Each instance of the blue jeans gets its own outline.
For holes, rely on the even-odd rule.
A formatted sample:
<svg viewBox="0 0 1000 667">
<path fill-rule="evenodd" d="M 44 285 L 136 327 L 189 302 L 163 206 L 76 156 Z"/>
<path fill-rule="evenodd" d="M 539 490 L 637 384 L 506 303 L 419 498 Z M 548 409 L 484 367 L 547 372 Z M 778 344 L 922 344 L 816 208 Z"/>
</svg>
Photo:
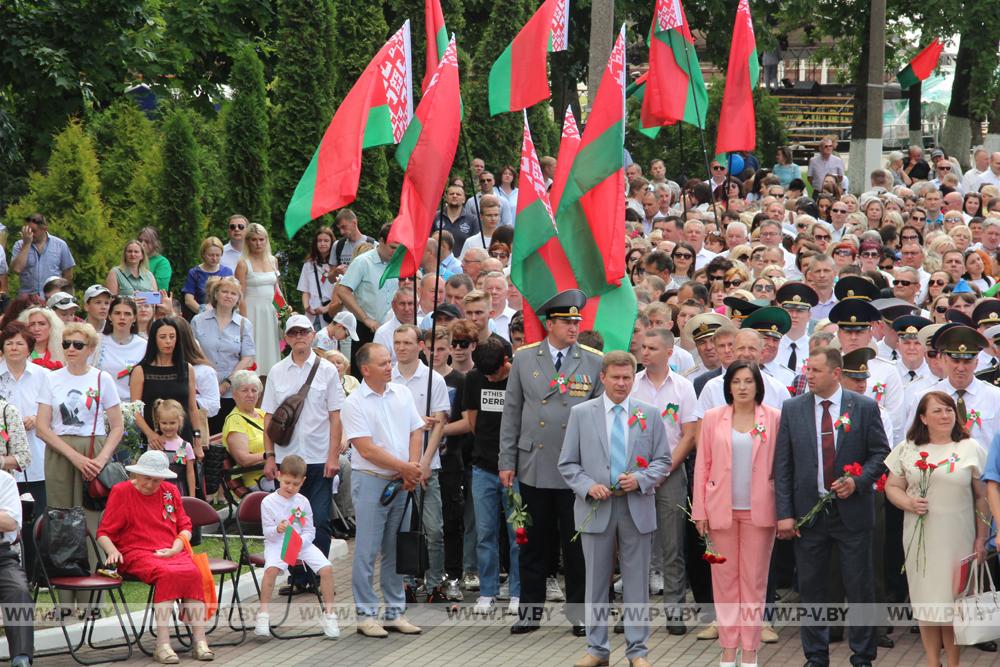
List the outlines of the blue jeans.
<svg viewBox="0 0 1000 667">
<path fill-rule="evenodd" d="M 505 518 L 509 511 L 506 490 L 499 481 L 498 475 L 477 467 L 473 467 L 472 478 L 472 494 L 475 506 L 477 544 L 476 548 L 481 596 L 497 597 L 499 590 L 499 550 L 500 510 L 502 506 Z M 516 542 L 514 531 L 510 524 L 504 521 L 508 534 L 510 545 L 510 567 L 509 580 L 511 597 L 520 597 L 519 547 Z"/>
<path fill-rule="evenodd" d="M 312 509 L 316 532 L 312 543 L 325 555 L 329 554 L 331 544 L 330 517 L 332 502 L 332 480 L 323 476 L 325 464 L 307 464 L 306 478 L 299 492 L 308 499 Z M 305 585 L 308 581 L 302 568 L 292 568 L 292 582 L 299 585 Z"/>
<path fill-rule="evenodd" d="M 442 584 L 444 577 L 444 543 L 442 501 L 439 480 L 439 470 L 433 470 L 424 491 L 423 518 L 423 531 L 427 542 L 429 561 L 429 568 L 425 574 L 424 582 L 428 592 Z"/>
<path fill-rule="evenodd" d="M 381 554 L 380 584 L 385 606 L 385 618 L 391 620 L 402 614 L 405 609 L 403 577 L 396 572 L 396 536 L 402 521 L 407 494 L 401 490 L 387 507 L 378 501 L 388 480 L 356 470 L 352 476 L 352 491 L 356 520 L 356 536 L 351 585 L 358 616 L 378 617 L 379 602 L 374 586 L 374 570 L 376 558 Z"/>
</svg>

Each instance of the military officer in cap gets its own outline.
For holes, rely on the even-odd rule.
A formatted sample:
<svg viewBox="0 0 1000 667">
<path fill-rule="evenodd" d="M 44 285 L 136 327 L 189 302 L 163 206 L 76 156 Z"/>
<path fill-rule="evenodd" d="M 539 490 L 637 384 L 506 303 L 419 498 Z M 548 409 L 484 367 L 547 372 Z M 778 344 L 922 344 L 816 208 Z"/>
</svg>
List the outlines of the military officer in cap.
<svg viewBox="0 0 1000 667">
<path fill-rule="evenodd" d="M 733 324 L 738 325 L 748 316 L 766 304 L 765 302 L 758 303 L 750 302 L 735 296 L 728 296 L 723 299 L 723 303 L 729 310 L 729 317 Z"/>
<path fill-rule="evenodd" d="M 876 349 L 879 357 L 894 362 L 899 360 L 898 341 L 895 331 L 891 328 L 892 322 L 899 317 L 909 315 L 918 314 L 919 309 L 914 305 L 893 297 L 894 298 L 877 299 L 871 303 L 880 311 L 881 319 L 872 325 L 873 335 L 876 341 Z"/>
<path fill-rule="evenodd" d="M 919 336 L 921 329 L 932 324 L 929 319 L 916 315 L 906 315 L 895 319 L 892 323 L 892 328 L 898 340 L 897 345 L 900 361 L 895 366 L 905 388 L 914 383 L 933 376 L 931 370 L 926 361 L 926 350 Z"/>
<path fill-rule="evenodd" d="M 986 330 L 994 326 L 1000 325 L 1000 299 L 988 298 L 980 301 L 975 307 L 971 316 L 979 332 L 985 334 Z M 988 335 L 987 338 L 992 344 L 982 351 L 977 358 L 977 372 L 997 368 L 998 362 L 992 343 L 992 339 Z"/>
<path fill-rule="evenodd" d="M 761 366 L 764 344 L 764 337 L 757 329 L 745 326 L 737 332 L 735 339 L 735 359 Z M 699 397 L 698 406 L 695 413 L 700 420 L 709 409 L 725 405 L 724 376 L 718 376 L 707 382 Z M 780 410 L 784 401 L 791 397 L 787 386 L 765 372 L 762 376 L 765 387 L 763 403 Z M 788 317 L 781 309 L 771 307 L 770 310 L 780 311 L 783 316 Z"/>
<path fill-rule="evenodd" d="M 792 372 L 792 378 L 802 371 L 809 354 L 809 343 L 808 326 L 810 319 L 811 308 L 818 305 L 819 298 L 817 292 L 811 287 L 801 282 L 789 282 L 781 286 L 776 293 L 776 303 L 789 314 L 791 322 L 790 330 L 780 339 L 777 355 L 778 363 Z"/>
<path fill-rule="evenodd" d="M 849 275 L 839 279 L 836 284 L 834 289 L 834 293 L 839 302 L 848 299 L 861 299 L 867 301 L 873 301 L 879 297 L 879 289 L 869 280 L 860 276 L 855 276 Z"/>
<path fill-rule="evenodd" d="M 782 308 L 776 307 L 765 307 L 757 310 L 744 320 L 741 325 L 741 329 L 752 329 L 758 331 L 762 336 L 764 343 L 760 359 L 760 369 L 786 387 L 791 386 L 794 381 L 795 374 L 789 369 L 781 365 L 777 358 L 780 342 L 782 338 L 789 330 L 791 326 L 791 318 L 788 312 Z"/>
<path fill-rule="evenodd" d="M 973 328 L 961 325 L 957 325 L 943 330 L 937 335 L 935 343 L 946 374 L 945 378 L 933 386 L 932 390 L 945 392 L 956 400 L 958 411 L 958 420 L 967 427 L 971 435 L 984 449 L 988 448 L 1000 428 L 1000 389 L 975 377 L 976 356 L 989 344 L 985 337 Z M 916 396 L 911 399 L 907 416 L 912 420 L 920 397 Z"/>
<path fill-rule="evenodd" d="M 872 343 L 872 323 L 880 320 L 880 313 L 867 299 L 859 297 L 849 297 L 839 302 L 830 312 L 830 321 L 838 326 L 837 337 L 843 355 L 860 348 L 867 347 Z M 892 363 L 876 357 L 869 364 L 870 377 L 865 395 L 873 399 L 888 411 L 895 429 L 892 434 L 887 434 L 892 446 L 906 438 L 903 423 L 904 411 L 902 382 Z"/>
<path fill-rule="evenodd" d="M 528 542 L 520 548 L 521 589 L 519 618 L 511 628 L 511 634 L 521 634 L 538 629 L 545 598 L 550 554 L 557 540 L 563 552 L 568 613 L 575 636 L 584 636 L 585 566 L 580 541 L 570 541 L 576 530 L 573 508 L 574 496 L 557 467 L 571 408 L 602 394 L 601 373 L 603 353 L 576 342 L 587 297 L 581 290 L 571 289 L 559 293 L 538 309 L 539 315 L 545 318 L 546 338 L 540 342 L 522 346 L 514 356 L 507 387 L 500 434 L 499 475 L 501 483 L 510 488 L 516 473 L 524 503 L 529 509 L 534 523 L 528 527 Z"/>
<path fill-rule="evenodd" d="M 843 355 L 842 386 L 846 389 L 864 395 L 867 391 L 867 384 L 870 377 L 869 364 L 877 355 L 876 351 L 870 347 L 863 347 Z M 892 422 L 889 412 L 880 404 L 879 409 L 884 429 L 887 434 L 893 432 Z M 890 449 L 895 445 L 891 442 Z"/>
<path fill-rule="evenodd" d="M 976 378 L 1000 388 L 1000 365 L 994 365 L 982 370 L 976 372 Z M 985 337 L 996 350 L 1000 344 L 1000 323 L 989 327 L 983 333 Z"/>
<path fill-rule="evenodd" d="M 716 347 L 714 337 L 716 331 L 723 327 L 731 327 L 731 321 L 725 316 L 713 312 L 700 314 L 690 319 L 684 327 L 684 333 L 694 341 L 700 360 L 699 364 L 685 375 L 694 385 L 697 393 L 709 379 L 721 374 L 731 361 L 733 356 L 732 344 L 725 345 L 721 351 Z"/>
</svg>

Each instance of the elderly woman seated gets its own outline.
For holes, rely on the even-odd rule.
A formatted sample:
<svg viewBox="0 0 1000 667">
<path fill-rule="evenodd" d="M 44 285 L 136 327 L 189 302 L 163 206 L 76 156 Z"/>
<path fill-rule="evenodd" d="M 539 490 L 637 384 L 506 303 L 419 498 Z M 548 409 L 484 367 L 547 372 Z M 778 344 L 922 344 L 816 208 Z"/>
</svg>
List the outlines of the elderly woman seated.
<svg viewBox="0 0 1000 667">
<path fill-rule="evenodd" d="M 133 478 L 113 486 L 97 535 L 98 543 L 107 555 L 106 565 L 133 576 L 148 584 L 155 585 L 154 612 L 157 628 L 157 644 L 153 658 L 161 664 L 175 664 L 180 661 L 170 645 L 169 623 L 175 600 L 182 600 L 183 618 L 190 623 L 194 640 L 192 656 L 201 661 L 214 660 L 214 654 L 208 647 L 204 625 L 206 611 L 202 578 L 184 544 L 190 538 L 192 524 L 184 511 L 179 490 L 174 484 L 164 481 L 177 477 L 169 468 L 169 459 L 162 451 L 150 450 L 142 454 L 136 464 L 126 467 Z"/>
<path fill-rule="evenodd" d="M 241 467 L 262 466 L 264 462 L 264 411 L 256 407 L 263 387 L 260 379 L 253 371 L 242 370 L 233 374 L 230 379 L 235 407 L 226 418 L 223 428 L 222 443 L 237 466 Z M 262 470 L 247 473 L 242 476 L 242 485 L 250 490 L 274 491 L 274 483 L 264 478 Z"/>
</svg>

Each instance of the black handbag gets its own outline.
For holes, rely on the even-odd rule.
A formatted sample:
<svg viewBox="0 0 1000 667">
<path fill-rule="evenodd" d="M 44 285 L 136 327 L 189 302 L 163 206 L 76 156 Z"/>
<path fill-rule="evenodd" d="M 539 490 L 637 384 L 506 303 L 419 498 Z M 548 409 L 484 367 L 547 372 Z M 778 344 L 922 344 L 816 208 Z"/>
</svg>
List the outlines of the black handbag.
<svg viewBox="0 0 1000 667">
<path fill-rule="evenodd" d="M 85 516 L 83 507 L 63 508 L 49 507 L 44 512 L 44 527 L 37 548 L 37 552 L 42 561 L 49 578 L 67 576 L 87 576 L 91 574 L 87 548 L 88 536 Z"/>
<path fill-rule="evenodd" d="M 322 317 L 325 324 L 331 323 L 334 319 L 328 313 L 326 308 L 330 303 L 330 299 L 323 299 L 321 295 L 323 293 L 315 260 L 313 263 L 313 269 L 315 281 L 320 294 L 317 295 L 320 299 L 323 309 Z"/>
<path fill-rule="evenodd" d="M 128 473 L 123 465 L 116 460 L 110 460 L 101 470 L 96 477 L 88 481 L 84 481 L 83 503 L 85 508 L 92 511 L 103 511 L 113 486 L 129 479 Z M 101 390 L 101 374 L 98 374 L 97 390 L 98 402 L 95 412 L 94 423 L 89 445 L 88 458 L 94 459 L 94 449 L 98 416 L 100 412 Z"/>
<path fill-rule="evenodd" d="M 415 502 L 415 493 L 409 492 L 405 502 L 403 514 L 404 518 L 396 537 L 396 573 L 400 575 L 407 575 L 418 577 L 423 577 L 429 567 L 429 557 L 426 539 L 422 530 L 422 503 Z M 409 530 L 404 529 L 406 513 L 408 509 L 412 510 L 410 514 Z"/>
<path fill-rule="evenodd" d="M 225 446 L 218 444 L 212 444 L 206 449 L 203 463 L 203 478 L 205 491 L 207 495 L 215 494 L 219 488 L 222 482 L 224 466 L 228 452 Z"/>
</svg>

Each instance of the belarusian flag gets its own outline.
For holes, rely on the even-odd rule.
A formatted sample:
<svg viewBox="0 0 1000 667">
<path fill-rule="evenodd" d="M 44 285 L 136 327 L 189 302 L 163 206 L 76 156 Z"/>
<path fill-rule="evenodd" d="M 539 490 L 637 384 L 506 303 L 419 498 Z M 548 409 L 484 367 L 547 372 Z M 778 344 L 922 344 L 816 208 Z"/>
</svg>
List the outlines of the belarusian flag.
<svg viewBox="0 0 1000 667">
<path fill-rule="evenodd" d="M 903 90 L 907 90 L 909 87 L 927 79 L 938 65 L 943 48 L 943 44 L 936 38 L 919 53 L 906 67 L 897 74 L 897 78 Z"/>
<path fill-rule="evenodd" d="M 413 115 L 412 96 L 412 70 L 409 20 L 389 40 L 374 57 L 338 108 L 302 178 L 296 188 L 285 214 L 285 227 L 289 238 L 315 218 L 351 203 L 356 197 L 362 165 L 362 149 L 371 147 L 399 143 Z"/>
<path fill-rule="evenodd" d="M 458 145 L 462 117 L 456 43 L 453 35 L 411 123 L 396 152 L 396 159 L 405 172 L 398 215 L 393 222 L 387 243 L 400 243 L 382 276 L 381 285 L 388 279 L 415 275 L 421 261 L 437 208 L 445 190 Z"/>
<path fill-rule="evenodd" d="M 561 197 L 580 146 L 581 138 L 572 107 L 568 105 L 564 118 L 556 168 L 552 184 L 549 193 L 553 209 L 557 211 Z"/>
<path fill-rule="evenodd" d="M 443 56 L 449 41 L 440 0 L 425 0 L 425 19 L 427 42 L 425 71 L 421 91 L 425 93 L 434 74 L 437 69 L 438 63 Z"/>
<path fill-rule="evenodd" d="M 285 529 L 281 552 L 281 559 L 290 566 L 295 566 L 303 544 L 302 538 L 290 523 Z"/>
<path fill-rule="evenodd" d="M 287 308 L 287 303 L 284 298 L 282 294 L 278 285 L 276 285 L 275 288 L 272 301 L 272 304 L 276 311 L 280 311 Z"/>
<path fill-rule="evenodd" d="M 740 0 L 736 14 L 721 110 L 717 137 L 716 152 L 751 151 L 756 148 L 756 126 L 753 99 L 753 90 L 757 85 L 759 70 L 754 33 L 748 0 Z"/>
<path fill-rule="evenodd" d="M 643 129 L 674 124 L 681 121 L 704 128 L 708 102 L 707 92 L 695 50 L 694 42 L 680 0 L 656 0 L 655 10 L 649 43 L 649 67 L 643 99 L 641 116 Z"/>
<path fill-rule="evenodd" d="M 547 53 L 565 50 L 567 46 L 569 0 L 546 0 L 502 53 L 490 70 L 488 85 L 489 104 L 491 115 L 524 109 L 548 98 L 551 94 L 548 81 Z"/>
</svg>

